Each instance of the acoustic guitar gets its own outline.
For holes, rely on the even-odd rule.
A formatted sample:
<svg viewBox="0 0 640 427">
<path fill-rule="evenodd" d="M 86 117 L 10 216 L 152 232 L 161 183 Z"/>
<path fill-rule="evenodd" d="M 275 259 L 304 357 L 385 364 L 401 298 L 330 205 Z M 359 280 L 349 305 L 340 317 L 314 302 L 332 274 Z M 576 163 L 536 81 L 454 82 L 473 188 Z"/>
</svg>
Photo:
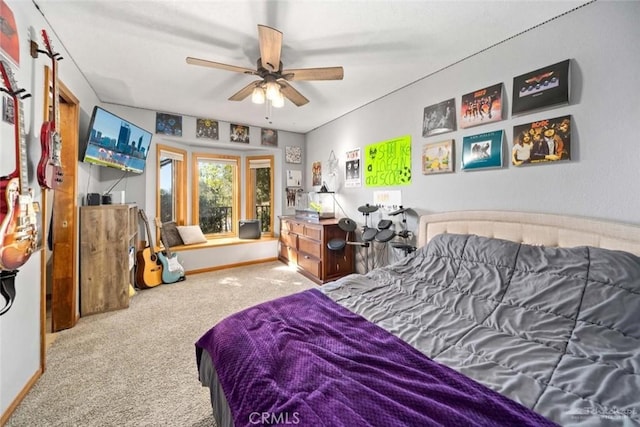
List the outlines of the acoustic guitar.
<svg viewBox="0 0 640 427">
<path fill-rule="evenodd" d="M 136 285 L 141 289 L 148 289 L 159 285 L 163 283 L 162 278 L 162 266 L 155 251 L 152 237 L 147 217 L 144 211 L 140 208 L 139 215 L 145 224 L 145 228 L 148 238 L 149 245 L 143 249 L 138 251 L 136 255 L 137 266 L 136 269 Z"/>
<path fill-rule="evenodd" d="M 43 28 L 42 36 L 46 50 L 37 50 L 51 58 L 52 64 L 52 86 L 53 90 L 52 99 L 52 119 L 42 123 L 40 138 L 42 155 L 37 168 L 37 178 L 41 187 L 48 189 L 55 189 L 62 181 L 62 166 L 61 161 L 62 141 L 60 133 L 59 116 L 59 96 L 57 80 L 57 62 L 62 59 L 59 53 L 54 52 L 52 46 L 51 42 L 45 30 Z"/>
<path fill-rule="evenodd" d="M 24 120 L 22 100 L 30 96 L 24 89 L 18 89 L 13 74 L 9 65 L 4 59 L 0 58 L 0 71 L 5 88 L 0 88 L 1 91 L 10 95 L 14 103 L 14 116 L 16 163 L 16 170 L 9 175 L 0 177 L 0 270 L 14 270 L 23 265 L 37 248 L 38 233 L 37 218 L 39 207 L 37 203 L 33 201 L 33 191 L 28 186 L 27 153 L 27 147 L 24 129 Z"/>
<path fill-rule="evenodd" d="M 162 265 L 162 277 L 163 283 L 169 284 L 170 283 L 174 283 L 184 279 L 185 274 L 184 269 L 180 262 L 176 253 L 171 252 L 170 246 L 167 244 L 161 222 L 159 218 L 155 218 L 156 225 L 160 230 L 160 238 L 165 250 L 158 252 L 158 257 Z"/>
</svg>

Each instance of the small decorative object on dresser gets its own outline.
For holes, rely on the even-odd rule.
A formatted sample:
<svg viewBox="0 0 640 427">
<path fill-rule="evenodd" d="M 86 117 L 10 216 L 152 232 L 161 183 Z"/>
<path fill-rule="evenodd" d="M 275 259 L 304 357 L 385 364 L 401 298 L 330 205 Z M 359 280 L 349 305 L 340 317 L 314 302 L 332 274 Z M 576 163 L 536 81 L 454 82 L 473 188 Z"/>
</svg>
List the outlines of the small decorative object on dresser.
<svg viewBox="0 0 640 427">
<path fill-rule="evenodd" d="M 317 283 L 321 284 L 336 279 L 354 272 L 354 260 L 352 247 L 348 245 L 337 251 L 329 250 L 328 243 L 335 238 L 344 238 L 344 233 L 338 226 L 339 219 L 322 219 L 315 223 L 309 223 L 292 217 L 282 216 L 280 224 L 279 259 L 287 264 L 297 266 L 301 273 Z"/>
</svg>

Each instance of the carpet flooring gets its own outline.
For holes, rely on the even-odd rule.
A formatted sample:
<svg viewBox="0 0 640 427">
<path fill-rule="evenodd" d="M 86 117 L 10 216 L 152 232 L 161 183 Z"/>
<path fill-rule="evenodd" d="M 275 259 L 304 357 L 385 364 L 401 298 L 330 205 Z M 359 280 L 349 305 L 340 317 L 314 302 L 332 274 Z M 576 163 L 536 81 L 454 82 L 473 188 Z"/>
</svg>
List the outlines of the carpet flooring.
<svg viewBox="0 0 640 427">
<path fill-rule="evenodd" d="M 186 281 L 139 291 L 132 298 L 128 309 L 82 317 L 74 328 L 60 332 L 48 351 L 46 371 L 9 419 L 7 426 L 186 426 L 201 427 L 214 425 L 208 390 L 199 384 L 195 356 L 195 341 L 211 327 L 226 316 L 255 304 L 316 286 L 309 280 L 278 261 L 188 276 Z"/>
</svg>

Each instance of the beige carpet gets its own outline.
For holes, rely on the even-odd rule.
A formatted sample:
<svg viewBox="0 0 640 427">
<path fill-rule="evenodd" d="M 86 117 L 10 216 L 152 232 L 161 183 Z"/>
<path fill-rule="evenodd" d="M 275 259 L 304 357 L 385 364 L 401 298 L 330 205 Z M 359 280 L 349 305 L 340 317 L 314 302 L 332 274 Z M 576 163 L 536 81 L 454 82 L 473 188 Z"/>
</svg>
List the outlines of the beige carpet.
<svg viewBox="0 0 640 427">
<path fill-rule="evenodd" d="M 10 418 L 7 426 L 213 426 L 208 390 L 200 385 L 196 366 L 194 342 L 220 319 L 249 306 L 316 286 L 312 282 L 277 261 L 252 266 L 189 276 L 186 281 L 136 292 L 128 309 L 84 317 L 74 328 L 59 333 L 47 354 L 47 370 Z"/>
</svg>

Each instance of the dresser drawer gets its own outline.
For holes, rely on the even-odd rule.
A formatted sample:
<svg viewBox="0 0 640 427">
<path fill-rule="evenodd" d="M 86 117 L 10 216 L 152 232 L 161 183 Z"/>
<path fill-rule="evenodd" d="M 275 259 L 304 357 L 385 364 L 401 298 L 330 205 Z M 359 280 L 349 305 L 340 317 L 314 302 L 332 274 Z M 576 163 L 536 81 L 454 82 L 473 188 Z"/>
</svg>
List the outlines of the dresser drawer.
<svg viewBox="0 0 640 427">
<path fill-rule="evenodd" d="M 322 229 L 318 227 L 305 226 L 304 229 L 303 235 L 312 239 L 317 240 L 321 240 L 322 233 Z"/>
<path fill-rule="evenodd" d="M 313 256 L 320 259 L 322 253 L 321 242 L 315 240 L 311 240 L 304 237 L 298 237 L 298 250 L 305 253 Z"/>
<path fill-rule="evenodd" d="M 309 256 L 310 255 L 299 254 L 298 259 L 298 265 L 312 275 L 319 278 L 321 273 L 321 261 L 317 258 Z"/>
<path fill-rule="evenodd" d="M 289 223 L 289 227 L 291 232 L 294 233 L 301 235 L 304 233 L 304 227 L 305 229 L 304 223 L 296 222 L 291 222 Z"/>
<path fill-rule="evenodd" d="M 297 251 L 296 251 L 291 247 L 286 245 L 281 242 L 279 246 L 280 246 L 279 255 L 280 253 L 280 258 L 283 258 L 289 261 L 289 264 L 297 264 Z"/>
<path fill-rule="evenodd" d="M 286 245 L 295 249 L 297 249 L 297 244 L 298 236 L 295 234 L 290 233 L 285 231 L 286 232 L 281 232 L 280 239 L 282 244 Z"/>
</svg>

